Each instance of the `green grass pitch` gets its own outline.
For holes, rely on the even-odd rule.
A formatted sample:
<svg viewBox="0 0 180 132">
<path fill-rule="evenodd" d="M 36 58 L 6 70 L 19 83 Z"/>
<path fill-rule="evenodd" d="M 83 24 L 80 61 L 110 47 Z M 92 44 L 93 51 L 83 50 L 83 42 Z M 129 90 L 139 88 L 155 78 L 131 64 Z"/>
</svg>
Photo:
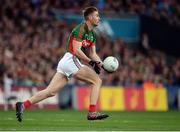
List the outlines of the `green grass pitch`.
<svg viewBox="0 0 180 132">
<path fill-rule="evenodd" d="M 151 130 L 161 130 L 161 131 L 165 130 L 169 131 L 170 130 L 180 130 L 180 112 L 176 111 L 162 112 L 107 112 L 110 116 L 108 119 L 104 120 L 94 121 L 90 121 L 86 120 L 86 111 L 61 110 L 31 110 L 25 111 L 24 116 L 23 122 L 20 123 L 16 121 L 15 115 L 15 111 L 8 111 L 6 112 L 2 110 L 0 110 L 0 131 L 11 130 L 30 130 L 35 131 L 39 130 L 44 131 L 51 131 L 56 130 L 63 131 L 67 130 L 68 131 L 113 131 L 119 130 L 120 131 L 128 130 L 132 131 L 137 130 L 135 131 L 144 130 L 142 131 Z"/>
</svg>

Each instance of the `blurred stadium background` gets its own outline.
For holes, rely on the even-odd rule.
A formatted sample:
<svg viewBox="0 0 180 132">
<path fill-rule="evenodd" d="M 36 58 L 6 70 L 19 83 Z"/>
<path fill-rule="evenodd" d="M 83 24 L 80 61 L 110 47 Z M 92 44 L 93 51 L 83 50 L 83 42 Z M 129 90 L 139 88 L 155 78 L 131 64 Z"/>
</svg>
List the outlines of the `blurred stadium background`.
<svg viewBox="0 0 180 132">
<path fill-rule="evenodd" d="M 121 64 L 117 72 L 110 74 L 102 73 L 101 78 L 103 79 L 103 83 L 98 104 L 98 109 L 102 111 L 116 111 L 120 113 L 123 111 L 163 111 L 167 112 L 171 110 L 180 110 L 180 15 L 180 0 L 74 0 L 0 0 L 0 111 L 11 109 L 16 101 L 21 101 L 31 96 L 39 90 L 45 88 L 56 71 L 58 61 L 66 50 L 67 38 L 74 26 L 82 21 L 82 8 L 93 5 L 99 9 L 101 16 L 101 23 L 96 29 L 98 37 L 97 46 L 98 53 L 102 59 L 110 55 L 117 57 Z M 58 95 L 43 101 L 38 104 L 33 106 L 32 109 L 40 108 L 43 109 L 65 109 L 86 110 L 89 102 L 89 89 L 87 85 L 76 80 L 72 79 Z"/>
</svg>

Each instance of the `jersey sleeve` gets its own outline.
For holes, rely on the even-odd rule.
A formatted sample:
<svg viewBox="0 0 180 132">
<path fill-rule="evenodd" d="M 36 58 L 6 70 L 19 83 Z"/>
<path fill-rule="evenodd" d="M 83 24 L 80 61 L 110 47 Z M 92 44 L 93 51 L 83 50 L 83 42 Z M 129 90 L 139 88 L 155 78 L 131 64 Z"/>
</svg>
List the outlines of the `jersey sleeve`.
<svg viewBox="0 0 180 132">
<path fill-rule="evenodd" d="M 73 30 L 72 35 L 74 38 L 76 40 L 81 42 L 83 37 L 85 24 L 83 24 L 78 26 Z"/>
</svg>

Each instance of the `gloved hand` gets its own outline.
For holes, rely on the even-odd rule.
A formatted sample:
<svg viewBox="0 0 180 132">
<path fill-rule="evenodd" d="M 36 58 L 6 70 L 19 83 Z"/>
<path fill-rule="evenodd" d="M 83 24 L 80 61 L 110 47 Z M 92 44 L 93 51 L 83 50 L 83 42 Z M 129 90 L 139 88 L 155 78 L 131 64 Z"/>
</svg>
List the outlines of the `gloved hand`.
<svg viewBox="0 0 180 132">
<path fill-rule="evenodd" d="M 89 63 L 89 65 L 91 65 L 94 70 L 97 74 L 100 74 L 101 68 L 100 64 L 102 63 L 98 61 L 91 60 Z"/>
</svg>

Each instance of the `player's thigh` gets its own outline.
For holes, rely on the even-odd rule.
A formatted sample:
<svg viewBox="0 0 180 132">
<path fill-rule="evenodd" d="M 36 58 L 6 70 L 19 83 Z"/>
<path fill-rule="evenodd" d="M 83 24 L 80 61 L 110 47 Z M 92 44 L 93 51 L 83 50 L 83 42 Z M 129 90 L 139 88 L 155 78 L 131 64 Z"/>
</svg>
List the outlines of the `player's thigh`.
<svg viewBox="0 0 180 132">
<path fill-rule="evenodd" d="M 101 78 L 100 80 L 99 76 L 95 73 L 96 72 L 87 66 L 83 66 L 74 76 L 76 78 L 83 81 L 93 84 L 99 82 L 97 83 L 101 83 Z"/>
<path fill-rule="evenodd" d="M 66 76 L 58 72 L 56 73 L 55 74 L 52 79 L 50 83 L 47 88 L 47 90 L 54 91 L 52 92 L 57 92 L 67 84 L 68 80 Z"/>
</svg>

